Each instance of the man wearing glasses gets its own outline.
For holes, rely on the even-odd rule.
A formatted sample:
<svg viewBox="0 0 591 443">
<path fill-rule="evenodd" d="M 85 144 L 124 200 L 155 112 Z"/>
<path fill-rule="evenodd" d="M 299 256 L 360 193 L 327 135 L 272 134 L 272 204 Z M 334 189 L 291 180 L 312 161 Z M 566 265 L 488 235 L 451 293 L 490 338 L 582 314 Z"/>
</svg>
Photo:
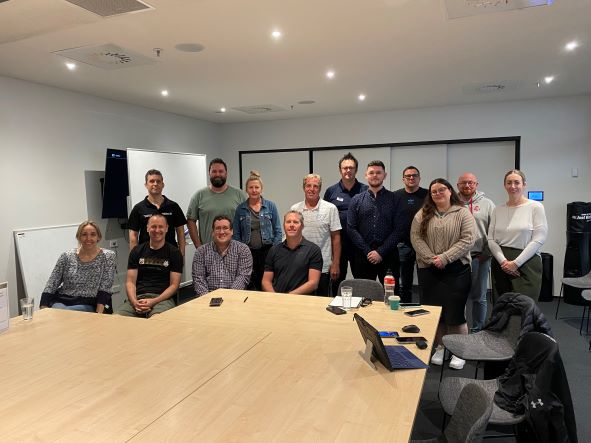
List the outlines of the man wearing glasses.
<svg viewBox="0 0 591 443">
<path fill-rule="evenodd" d="M 477 176 L 467 171 L 459 177 L 457 183 L 458 195 L 468 210 L 473 214 L 476 224 L 476 240 L 471 250 L 472 264 L 472 284 L 469 298 L 472 302 L 472 321 L 471 332 L 477 332 L 482 329 L 486 318 L 487 310 L 487 299 L 488 279 L 491 263 L 491 254 L 488 247 L 487 234 L 493 210 L 495 206 L 491 200 L 484 196 L 484 193 L 477 190 L 478 184 Z"/>
<path fill-rule="evenodd" d="M 250 250 L 246 244 L 232 239 L 233 232 L 231 219 L 224 215 L 219 215 L 214 218 L 212 225 L 212 231 L 213 241 L 200 246 L 195 253 L 192 266 L 192 273 L 195 292 L 198 297 L 219 288 L 237 289 L 241 290 L 246 288 L 250 280 L 253 262 Z"/>
<path fill-rule="evenodd" d="M 428 193 L 427 189 L 420 187 L 420 171 L 414 166 L 408 166 L 403 170 L 402 177 L 402 181 L 405 186 L 394 193 L 401 202 L 399 207 L 400 215 L 400 219 L 403 223 L 402 232 L 402 238 L 394 252 L 394 265 L 393 274 L 397 281 L 395 293 L 401 297 L 401 302 L 406 303 L 412 302 L 412 290 L 416 255 L 410 240 L 410 232 L 412 221 L 415 215 L 422 206 L 424 200 Z"/>
<path fill-rule="evenodd" d="M 364 191 L 369 187 L 365 184 L 360 182 L 356 179 L 356 175 L 358 168 L 358 160 L 349 152 L 342 157 L 339 161 L 339 169 L 342 180 L 326 189 L 323 199 L 333 204 L 337 207 L 342 230 L 340 231 L 341 241 L 341 251 L 339 277 L 332 281 L 332 294 L 336 295 L 340 282 L 346 278 L 349 264 L 354 276 L 355 274 L 353 257 L 355 253 L 355 248 L 347 232 L 347 215 L 352 198 L 356 195 Z"/>
</svg>

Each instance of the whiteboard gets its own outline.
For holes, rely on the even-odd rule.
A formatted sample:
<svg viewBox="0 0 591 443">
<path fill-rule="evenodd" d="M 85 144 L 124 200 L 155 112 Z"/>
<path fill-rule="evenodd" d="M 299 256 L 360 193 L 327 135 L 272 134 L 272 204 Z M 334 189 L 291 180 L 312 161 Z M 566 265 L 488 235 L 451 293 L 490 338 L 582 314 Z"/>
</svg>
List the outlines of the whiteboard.
<svg viewBox="0 0 591 443">
<path fill-rule="evenodd" d="M 17 254 L 23 280 L 26 296 L 34 297 L 35 309 L 38 309 L 42 292 L 61 253 L 76 248 L 78 244 L 76 235 L 78 224 L 14 230 L 14 236 Z"/>
<path fill-rule="evenodd" d="M 151 169 L 157 169 L 162 173 L 164 182 L 163 195 L 179 204 L 185 215 L 191 198 L 194 193 L 207 185 L 208 172 L 205 154 L 179 153 L 134 149 L 127 148 L 127 157 L 129 188 L 131 205 L 128 205 L 128 214 L 136 203 L 144 199 L 147 194 L 145 186 L 145 173 Z M 195 249 L 188 235 L 188 231 L 185 227 L 185 236 L 187 243 L 185 254 L 185 264 L 182 277 L 182 287 L 192 282 L 191 269 Z"/>
</svg>

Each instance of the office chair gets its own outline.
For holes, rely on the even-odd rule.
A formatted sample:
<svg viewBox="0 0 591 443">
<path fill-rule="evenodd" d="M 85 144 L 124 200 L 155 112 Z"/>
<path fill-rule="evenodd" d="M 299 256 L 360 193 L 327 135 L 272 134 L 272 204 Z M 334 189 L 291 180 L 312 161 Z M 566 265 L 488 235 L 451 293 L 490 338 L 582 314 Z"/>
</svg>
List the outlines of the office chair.
<svg viewBox="0 0 591 443">
<path fill-rule="evenodd" d="M 337 295 L 340 296 L 342 286 L 350 286 L 353 290 L 353 296 L 360 297 L 367 297 L 374 301 L 384 301 L 384 290 L 382 285 L 379 281 L 366 279 L 346 279 L 339 284 L 338 293 Z"/>
</svg>

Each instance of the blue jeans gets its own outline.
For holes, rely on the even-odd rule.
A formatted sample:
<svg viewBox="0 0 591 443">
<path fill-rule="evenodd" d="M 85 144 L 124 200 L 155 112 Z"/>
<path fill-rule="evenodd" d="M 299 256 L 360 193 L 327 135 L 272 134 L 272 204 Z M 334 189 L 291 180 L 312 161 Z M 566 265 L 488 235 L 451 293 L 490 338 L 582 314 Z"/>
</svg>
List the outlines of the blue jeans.
<svg viewBox="0 0 591 443">
<path fill-rule="evenodd" d="M 412 292 L 415 262 L 416 258 L 416 253 L 412 247 L 403 243 L 399 243 L 397 247 L 398 253 L 398 260 L 399 270 L 398 274 L 394 269 L 395 277 L 399 277 L 396 283 L 397 293 L 401 298 L 401 302 L 406 303 L 412 302 Z"/>
<path fill-rule="evenodd" d="M 54 303 L 51 307 L 51 308 L 77 311 L 86 312 L 94 312 L 97 310 L 91 305 L 76 305 L 68 306 L 62 303 Z"/>
<path fill-rule="evenodd" d="M 472 302 L 472 322 L 471 331 L 474 332 L 480 331 L 484 325 L 487 313 L 487 301 L 488 279 L 491 263 L 491 257 L 489 257 L 481 263 L 475 255 L 472 260 L 471 273 L 472 283 L 469 298 Z"/>
</svg>

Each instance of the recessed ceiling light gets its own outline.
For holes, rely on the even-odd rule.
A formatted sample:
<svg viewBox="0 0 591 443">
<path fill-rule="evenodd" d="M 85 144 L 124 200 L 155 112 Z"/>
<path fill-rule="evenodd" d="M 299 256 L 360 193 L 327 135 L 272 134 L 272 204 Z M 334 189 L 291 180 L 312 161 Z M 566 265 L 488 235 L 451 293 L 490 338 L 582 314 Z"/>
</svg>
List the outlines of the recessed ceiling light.
<svg viewBox="0 0 591 443">
<path fill-rule="evenodd" d="M 571 41 L 565 45 L 565 49 L 568 51 L 572 51 L 576 49 L 578 46 L 578 42 L 576 41 Z"/>
<path fill-rule="evenodd" d="M 549 84 L 553 82 L 555 78 L 553 77 L 555 76 L 547 76 L 545 77 L 544 78 L 544 82 L 547 84 Z"/>
<path fill-rule="evenodd" d="M 226 108 L 225 107 L 221 107 L 220 110 L 221 113 L 225 113 L 226 112 Z"/>
<path fill-rule="evenodd" d="M 328 70 L 326 73 L 326 77 L 329 79 L 333 79 L 335 75 L 335 72 L 332 70 Z"/>
<path fill-rule="evenodd" d="M 358 100 L 360 101 L 364 101 L 366 99 L 366 95 L 364 94 L 359 94 L 358 96 Z"/>
<path fill-rule="evenodd" d="M 272 38 L 276 40 L 280 39 L 282 36 L 282 32 L 278 30 L 273 30 L 271 34 Z"/>
<path fill-rule="evenodd" d="M 162 90 L 161 93 L 162 96 L 167 97 L 169 94 L 168 90 Z"/>
<path fill-rule="evenodd" d="M 77 65 L 75 63 L 71 62 L 66 62 L 65 64 L 68 70 L 72 71 L 76 69 L 77 67 Z"/>
</svg>

